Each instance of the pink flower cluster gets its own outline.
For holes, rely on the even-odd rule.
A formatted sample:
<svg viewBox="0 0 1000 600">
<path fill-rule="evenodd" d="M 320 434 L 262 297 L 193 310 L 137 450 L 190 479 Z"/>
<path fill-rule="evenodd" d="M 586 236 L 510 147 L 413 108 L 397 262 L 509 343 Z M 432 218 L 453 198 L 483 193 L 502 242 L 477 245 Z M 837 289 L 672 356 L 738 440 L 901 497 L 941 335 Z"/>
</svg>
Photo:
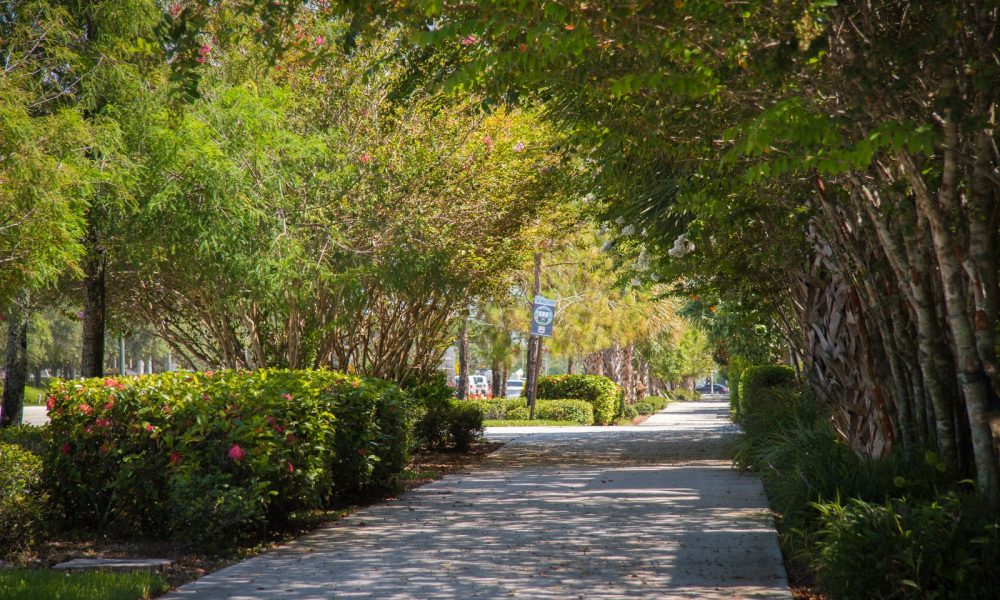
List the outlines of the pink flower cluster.
<svg viewBox="0 0 1000 600">
<path fill-rule="evenodd" d="M 245 457 L 245 453 L 243 449 L 237 444 L 233 443 L 229 449 L 228 454 L 229 458 L 235 462 L 241 462 Z"/>
</svg>

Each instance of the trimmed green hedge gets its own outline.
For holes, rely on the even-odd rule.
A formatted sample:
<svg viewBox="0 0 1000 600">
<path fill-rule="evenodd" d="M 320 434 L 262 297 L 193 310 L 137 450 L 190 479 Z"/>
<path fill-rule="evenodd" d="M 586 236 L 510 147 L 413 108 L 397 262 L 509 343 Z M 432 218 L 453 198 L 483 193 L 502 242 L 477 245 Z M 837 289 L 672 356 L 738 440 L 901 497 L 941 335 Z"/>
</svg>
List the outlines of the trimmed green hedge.
<svg viewBox="0 0 1000 600">
<path fill-rule="evenodd" d="M 570 421 L 583 425 L 594 425 L 594 416 L 592 404 L 583 400 L 563 399 L 537 400 L 535 419 L 558 421 Z M 474 402 L 477 406 L 481 406 L 486 419 L 493 420 L 527 420 L 529 415 L 524 398 L 517 399 L 498 399 Z"/>
<path fill-rule="evenodd" d="M 652 415 L 662 410 L 670 403 L 671 399 L 658 396 L 648 396 L 637 402 L 633 406 L 639 415 Z"/>
<path fill-rule="evenodd" d="M 434 448 L 453 447 L 459 450 L 467 450 L 473 442 L 481 437 L 484 431 L 483 422 L 484 411 L 480 403 L 472 401 L 458 401 L 453 398 L 454 391 L 447 383 L 446 375 L 440 372 L 426 382 L 407 391 L 414 400 L 416 416 L 415 424 L 415 436 L 420 445 Z"/>
<path fill-rule="evenodd" d="M 701 395 L 699 392 L 681 387 L 666 392 L 671 396 L 671 398 L 677 401 L 696 401 L 700 399 Z"/>
<path fill-rule="evenodd" d="M 44 484 L 42 459 L 34 453 L 18 445 L 4 443 L 0 443 L 0 524 L 0 557 L 7 557 L 12 553 L 32 546 L 44 533 L 47 498 Z"/>
<path fill-rule="evenodd" d="M 53 487 L 64 516 L 72 524 L 104 527 L 116 531 L 167 535 L 181 541 L 219 548 L 286 519 L 290 512 L 322 506 L 334 494 L 363 494 L 391 487 L 405 464 L 410 444 L 411 423 L 407 396 L 394 384 L 327 371 L 260 370 L 162 374 L 135 378 L 53 383 L 49 402 L 53 443 L 49 455 Z"/>
<path fill-rule="evenodd" d="M 606 377 L 595 375 L 558 375 L 541 377 L 538 383 L 538 398 L 543 399 L 570 399 L 583 400 L 589 402 L 593 406 L 594 424 L 601 425 L 607 425 L 613 423 L 622 413 L 624 408 L 622 388 Z"/>
</svg>

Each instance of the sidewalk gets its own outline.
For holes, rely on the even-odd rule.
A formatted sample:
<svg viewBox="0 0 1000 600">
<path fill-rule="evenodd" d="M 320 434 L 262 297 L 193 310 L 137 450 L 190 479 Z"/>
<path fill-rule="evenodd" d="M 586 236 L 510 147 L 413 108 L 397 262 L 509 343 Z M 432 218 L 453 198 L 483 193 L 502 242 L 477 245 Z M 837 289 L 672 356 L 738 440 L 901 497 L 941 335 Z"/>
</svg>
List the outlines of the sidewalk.
<svg viewBox="0 0 1000 600">
<path fill-rule="evenodd" d="M 452 475 L 379 506 L 368 508 L 270 553 L 254 557 L 179 588 L 165 598 L 295 599 L 366 598 L 790 598 L 776 536 L 759 480 L 732 470 L 724 454 L 735 429 L 728 421 L 728 404 L 723 402 L 675 403 L 640 426 L 490 430 L 489 437 L 506 440 L 508 445 L 471 473 Z"/>
</svg>

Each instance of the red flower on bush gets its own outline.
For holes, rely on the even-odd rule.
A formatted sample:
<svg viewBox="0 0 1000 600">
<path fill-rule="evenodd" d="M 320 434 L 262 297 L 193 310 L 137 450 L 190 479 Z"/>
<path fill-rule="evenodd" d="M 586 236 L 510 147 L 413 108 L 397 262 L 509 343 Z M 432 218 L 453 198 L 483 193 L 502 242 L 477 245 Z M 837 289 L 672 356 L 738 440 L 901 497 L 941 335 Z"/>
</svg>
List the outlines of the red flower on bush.
<svg viewBox="0 0 1000 600">
<path fill-rule="evenodd" d="M 62 454 L 66 455 L 70 454 L 72 448 L 69 442 L 66 442 L 62 445 L 61 450 Z"/>
<path fill-rule="evenodd" d="M 294 467 L 292 462 L 290 460 L 287 465 L 287 470 L 289 474 L 294 473 Z"/>
<path fill-rule="evenodd" d="M 99 418 L 97 419 L 96 419 L 95 423 L 98 427 L 109 428 L 111 427 L 111 422 L 109 419 Z"/>
<path fill-rule="evenodd" d="M 147 423 L 144 428 L 145 428 L 146 431 L 151 433 L 155 431 L 155 427 L 151 424 L 149 424 Z"/>
<path fill-rule="evenodd" d="M 364 165 L 366 165 L 370 163 L 371 159 L 370 153 L 364 152 L 359 156 L 359 161 Z"/>
<path fill-rule="evenodd" d="M 287 401 L 291 401 L 293 400 L 293 396 L 289 393 L 285 393 L 283 396 L 283 398 Z"/>
<path fill-rule="evenodd" d="M 180 464 L 181 460 L 181 454 L 176 451 L 171 451 L 169 457 L 169 462 L 172 466 L 176 466 Z"/>
<path fill-rule="evenodd" d="M 106 411 L 110 411 L 114 406 L 115 402 L 113 398 L 112 397 L 104 406 L 104 410 Z"/>
<path fill-rule="evenodd" d="M 234 443 L 229 449 L 228 454 L 229 458 L 235 462 L 239 462 L 243 460 L 245 456 L 245 452 L 238 444 Z"/>
<path fill-rule="evenodd" d="M 79 406 L 79 409 L 82 414 L 87 415 L 89 416 L 93 411 L 92 407 L 88 404 L 84 403 Z"/>
<path fill-rule="evenodd" d="M 55 402 L 55 398 L 51 395 L 46 398 L 46 408 L 47 412 L 51 412 L 54 408 Z"/>
</svg>

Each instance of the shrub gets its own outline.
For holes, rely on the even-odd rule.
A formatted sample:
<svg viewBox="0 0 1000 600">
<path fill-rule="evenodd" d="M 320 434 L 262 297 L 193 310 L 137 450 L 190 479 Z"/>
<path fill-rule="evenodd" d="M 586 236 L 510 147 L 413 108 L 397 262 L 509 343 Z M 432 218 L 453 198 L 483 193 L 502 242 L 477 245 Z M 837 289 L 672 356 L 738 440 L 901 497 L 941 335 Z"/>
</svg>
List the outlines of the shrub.
<svg viewBox="0 0 1000 600">
<path fill-rule="evenodd" d="M 795 371 L 787 365 L 760 365 L 746 368 L 742 373 L 740 378 L 738 414 L 741 423 L 750 418 L 759 418 L 768 419 L 785 408 L 774 402 L 773 390 L 791 390 L 795 385 Z"/>
<path fill-rule="evenodd" d="M 38 541 L 44 530 L 46 498 L 42 473 L 43 463 L 39 456 L 17 445 L 0 443 L 0 524 L 0 556 L 6 556 L 12 553 L 29 547 Z"/>
<path fill-rule="evenodd" d="M 473 402 L 453 402 L 450 408 L 448 423 L 449 439 L 456 449 L 463 451 L 468 450 L 472 442 L 480 438 L 484 432 L 484 415 L 482 407 Z"/>
<path fill-rule="evenodd" d="M 636 405 L 625 405 L 619 418 L 631 421 L 635 419 L 639 414 L 635 406 Z"/>
<path fill-rule="evenodd" d="M 653 403 L 645 401 L 639 401 L 632 405 L 637 414 L 645 416 L 654 414 L 658 410 Z"/>
<path fill-rule="evenodd" d="M 622 389 L 607 377 L 592 375 L 558 375 L 539 378 L 538 386 L 538 398 L 543 399 L 571 399 L 584 400 L 592 404 L 594 416 L 594 423 L 598 425 L 607 425 L 613 422 L 623 411 L 623 394 Z"/>
<path fill-rule="evenodd" d="M 25 425 L 13 426 L 0 429 L 0 443 L 16 445 L 35 454 L 40 456 L 44 455 L 48 447 L 48 439 L 49 429 L 48 425 L 39 426 Z"/>
<path fill-rule="evenodd" d="M 563 399 L 555 400 L 538 400 L 536 404 L 536 419 L 563 421 L 569 421 L 584 425 L 592 425 L 594 421 L 593 406 L 588 402 L 583 400 Z"/>
<path fill-rule="evenodd" d="M 467 450 L 473 441 L 481 437 L 483 430 L 484 407 L 477 403 L 456 401 L 453 397 L 453 390 L 447 384 L 444 373 L 409 391 L 414 400 L 417 416 L 414 429 L 416 439 L 424 447 L 441 447 L 452 446 L 461 450 Z"/>
<path fill-rule="evenodd" d="M 930 500 L 898 499 L 882 503 L 871 503 L 856 499 L 819 505 L 823 527 L 819 535 L 814 563 L 819 585 L 834 598 L 1000 598 L 1000 579 L 995 576 L 994 568 L 1000 559 L 1000 523 L 990 520 L 974 499 L 962 498 L 952 492 Z"/>
<path fill-rule="evenodd" d="M 48 455 L 56 497 L 70 522 L 121 531 L 169 535 L 180 541 L 223 547 L 286 517 L 293 511 L 321 506 L 335 493 L 363 494 L 392 486 L 405 461 L 410 442 L 408 398 L 393 384 L 326 371 L 261 370 L 250 372 L 169 373 L 136 378 L 54 382 L 49 400 L 53 443 Z"/>
</svg>

